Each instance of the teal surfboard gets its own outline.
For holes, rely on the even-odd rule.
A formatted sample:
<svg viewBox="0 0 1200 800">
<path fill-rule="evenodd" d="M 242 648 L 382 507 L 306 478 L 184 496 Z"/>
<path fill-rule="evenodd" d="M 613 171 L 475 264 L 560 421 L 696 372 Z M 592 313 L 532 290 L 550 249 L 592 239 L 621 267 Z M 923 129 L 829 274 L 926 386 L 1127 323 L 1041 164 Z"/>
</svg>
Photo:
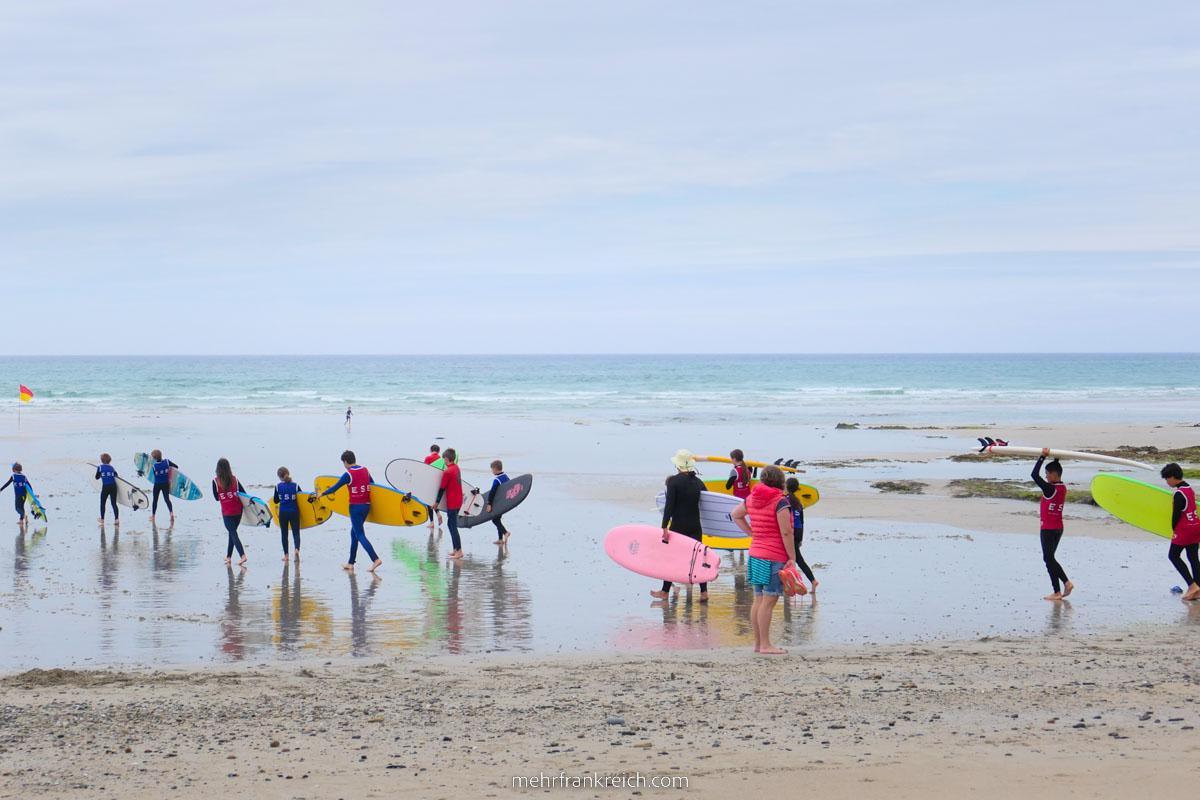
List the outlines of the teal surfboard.
<svg viewBox="0 0 1200 800">
<path fill-rule="evenodd" d="M 204 495 L 198 486 L 176 468 L 172 467 L 169 472 L 168 490 L 171 495 L 186 500 L 198 500 Z M 138 453 L 134 455 L 135 469 L 152 484 L 154 483 L 153 468 L 154 461 L 148 453 Z"/>
</svg>

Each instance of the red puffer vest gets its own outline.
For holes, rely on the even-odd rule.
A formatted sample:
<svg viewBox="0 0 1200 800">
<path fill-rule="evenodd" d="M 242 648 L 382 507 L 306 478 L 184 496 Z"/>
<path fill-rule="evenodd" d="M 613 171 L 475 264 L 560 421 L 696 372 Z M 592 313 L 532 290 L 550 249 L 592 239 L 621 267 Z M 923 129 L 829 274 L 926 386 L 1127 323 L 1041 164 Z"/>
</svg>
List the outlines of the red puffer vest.
<svg viewBox="0 0 1200 800">
<path fill-rule="evenodd" d="M 783 491 L 760 483 L 751 488 L 750 496 L 745 500 L 753 535 L 749 555 L 757 558 L 781 562 L 789 561 L 783 541 L 776 510 L 778 503 L 784 496 Z M 786 534 L 791 535 L 789 513 L 789 529 Z"/>
</svg>

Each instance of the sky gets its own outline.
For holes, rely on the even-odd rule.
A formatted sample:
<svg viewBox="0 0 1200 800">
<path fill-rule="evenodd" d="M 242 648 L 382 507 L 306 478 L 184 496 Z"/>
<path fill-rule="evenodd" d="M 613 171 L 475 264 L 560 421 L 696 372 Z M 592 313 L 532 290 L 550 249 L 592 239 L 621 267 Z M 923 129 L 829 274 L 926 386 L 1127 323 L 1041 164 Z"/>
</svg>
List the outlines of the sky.
<svg viewBox="0 0 1200 800">
<path fill-rule="evenodd" d="M 877 352 L 1193 351 L 1200 264 L 1200 3 L 924 1 L 750 2 L 376 2 L 0 1 L 0 255 L 11 347 L 27 354 Z"/>
</svg>

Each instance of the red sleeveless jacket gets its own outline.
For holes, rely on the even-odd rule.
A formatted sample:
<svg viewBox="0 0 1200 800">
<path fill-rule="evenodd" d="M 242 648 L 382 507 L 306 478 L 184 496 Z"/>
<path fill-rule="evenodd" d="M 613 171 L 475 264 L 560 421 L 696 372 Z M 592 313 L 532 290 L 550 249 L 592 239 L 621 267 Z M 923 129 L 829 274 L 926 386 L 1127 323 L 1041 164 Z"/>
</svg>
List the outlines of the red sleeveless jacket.
<svg viewBox="0 0 1200 800">
<path fill-rule="evenodd" d="M 752 488 L 749 496 L 745 501 L 752 531 L 752 542 L 748 552 L 750 556 L 773 561 L 784 562 L 788 561 L 788 555 L 783 543 L 783 532 L 780 528 L 777 516 L 777 507 L 785 492 L 781 490 L 759 483 Z M 788 536 L 792 535 L 789 513 Z"/>
</svg>

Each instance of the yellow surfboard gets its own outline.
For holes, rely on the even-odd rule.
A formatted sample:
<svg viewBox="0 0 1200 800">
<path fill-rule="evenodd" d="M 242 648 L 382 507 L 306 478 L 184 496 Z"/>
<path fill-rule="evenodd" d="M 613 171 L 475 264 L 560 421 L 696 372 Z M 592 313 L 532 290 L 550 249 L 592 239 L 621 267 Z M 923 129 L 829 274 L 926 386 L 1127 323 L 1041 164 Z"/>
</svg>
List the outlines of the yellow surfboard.
<svg viewBox="0 0 1200 800">
<path fill-rule="evenodd" d="M 330 498 L 324 498 L 313 502 L 314 494 L 300 491 L 297 495 L 298 506 L 300 514 L 300 528 L 303 529 L 317 526 L 328 520 L 332 515 L 333 511 L 329 504 Z M 279 504 L 272 500 L 268 502 L 273 519 L 277 525 L 279 521 L 278 510 Z"/>
<path fill-rule="evenodd" d="M 749 537 L 731 538 L 702 535 L 702 543 L 710 548 L 726 550 L 748 550 L 753 540 Z"/>
<path fill-rule="evenodd" d="M 370 511 L 365 521 L 377 524 L 399 526 L 409 526 L 426 522 L 428 518 L 425 506 L 414 498 L 408 498 L 402 493 L 392 488 L 371 483 L 370 490 Z M 349 516 L 349 496 L 348 487 L 343 486 L 336 492 L 317 501 L 327 505 L 333 512 L 343 516 Z M 320 493 L 332 487 L 339 479 L 333 476 L 319 476 L 314 482 L 316 492 Z"/>
<path fill-rule="evenodd" d="M 756 469 L 762 468 L 768 466 L 776 466 L 786 473 L 802 473 L 806 470 L 782 465 L 776 465 L 755 461 L 745 460 L 744 463 L 749 467 Z M 694 456 L 695 461 L 700 462 L 707 462 L 731 464 L 734 462 L 729 457 L 707 456 Z"/>
<path fill-rule="evenodd" d="M 820 497 L 818 490 L 814 487 L 805 484 L 801 484 L 796 493 L 802 504 L 806 508 L 811 506 L 818 502 Z M 708 491 L 731 495 L 733 490 L 725 488 L 726 480 L 721 479 L 717 480 L 707 480 L 703 482 Z M 757 484 L 758 480 L 752 480 L 751 486 Z"/>
<path fill-rule="evenodd" d="M 1102 473 L 1095 476 L 1091 484 L 1092 495 L 1098 505 L 1119 519 L 1143 530 L 1170 539 L 1175 535 L 1171 527 L 1174 491 L 1169 488 L 1150 484 L 1126 476 Z"/>
</svg>

